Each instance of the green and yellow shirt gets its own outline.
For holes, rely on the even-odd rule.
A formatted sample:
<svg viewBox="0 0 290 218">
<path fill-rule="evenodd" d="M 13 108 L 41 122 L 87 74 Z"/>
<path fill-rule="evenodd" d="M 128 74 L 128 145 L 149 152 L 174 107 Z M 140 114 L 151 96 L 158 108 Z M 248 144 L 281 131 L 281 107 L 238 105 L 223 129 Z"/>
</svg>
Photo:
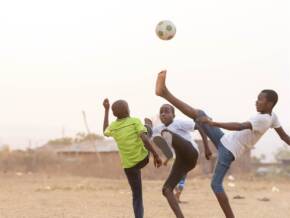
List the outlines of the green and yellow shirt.
<svg viewBox="0 0 290 218">
<path fill-rule="evenodd" d="M 139 118 L 128 117 L 127 118 L 119 119 L 111 123 L 104 132 L 105 136 L 112 136 L 115 140 L 118 146 L 120 157 L 123 168 L 128 168 L 132 167 L 144 159 L 148 154 L 148 150 L 144 146 L 144 144 L 140 136 L 141 133 L 145 133 L 148 131 L 141 122 Z"/>
</svg>

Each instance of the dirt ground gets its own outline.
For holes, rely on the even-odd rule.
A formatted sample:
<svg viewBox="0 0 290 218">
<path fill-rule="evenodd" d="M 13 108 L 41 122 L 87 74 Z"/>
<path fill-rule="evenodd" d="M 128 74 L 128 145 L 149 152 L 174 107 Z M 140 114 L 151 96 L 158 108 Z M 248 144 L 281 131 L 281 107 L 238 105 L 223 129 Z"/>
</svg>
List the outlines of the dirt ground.
<svg viewBox="0 0 290 218">
<path fill-rule="evenodd" d="M 112 180 L 93 178 L 86 178 L 66 176 L 62 177 L 50 177 L 43 175 L 14 175 L 1 174 L 0 185 L 0 217 L 3 218 L 132 218 L 131 193 L 126 180 Z M 242 179 L 244 180 L 235 179 L 235 181 L 225 180 L 225 186 L 237 218 L 290 218 L 290 185 L 289 180 L 276 179 L 272 180 L 268 179 Z M 188 180 L 182 198 L 184 202 L 181 206 L 186 218 L 220 218 L 224 217 L 218 204 L 209 187 L 210 179 L 199 177 Z M 162 181 L 152 181 L 144 180 L 143 185 L 145 214 L 145 218 L 175 218 L 166 201 L 161 194 Z M 238 195 L 244 197 L 244 199 L 232 199 Z"/>
</svg>

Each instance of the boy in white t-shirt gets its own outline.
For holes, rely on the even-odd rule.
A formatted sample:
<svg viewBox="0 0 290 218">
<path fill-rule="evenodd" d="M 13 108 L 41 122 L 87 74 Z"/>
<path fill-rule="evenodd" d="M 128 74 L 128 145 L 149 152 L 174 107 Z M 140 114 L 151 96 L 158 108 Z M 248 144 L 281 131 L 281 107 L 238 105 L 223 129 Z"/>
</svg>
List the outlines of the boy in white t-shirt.
<svg viewBox="0 0 290 218">
<path fill-rule="evenodd" d="M 205 151 L 205 155 L 208 160 L 211 156 L 211 152 L 208 146 L 207 141 L 207 137 L 203 131 L 195 123 L 192 119 L 175 119 L 175 110 L 173 106 L 169 104 L 163 104 L 160 109 L 159 116 L 162 123 L 161 125 L 157 126 L 152 129 L 153 140 L 154 142 L 154 137 L 164 137 L 167 143 L 173 150 L 175 154 L 175 159 L 170 173 L 163 186 L 162 191 L 174 213 L 175 213 L 176 217 L 180 218 L 184 217 L 179 206 L 176 198 L 173 193 L 174 188 L 176 187 L 179 182 L 182 182 L 178 185 L 183 187 L 185 178 L 188 172 L 192 170 L 195 166 L 198 158 L 198 146 L 193 139 L 192 133 L 195 129 L 199 130 L 204 143 Z M 145 126 L 152 128 L 152 122 L 146 117 L 145 122 Z"/>
<path fill-rule="evenodd" d="M 226 123 L 216 122 L 210 119 L 203 110 L 196 109 L 183 102 L 170 93 L 165 84 L 166 76 L 166 71 L 161 71 L 158 75 L 156 86 L 156 95 L 163 97 L 186 115 L 192 118 L 201 126 L 203 130 L 215 145 L 218 150 L 218 160 L 211 184 L 212 188 L 221 207 L 226 217 L 227 218 L 234 218 L 234 216 L 226 194 L 223 188 L 222 183 L 225 175 L 233 161 L 242 154 L 245 149 L 253 147 L 265 132 L 270 128 L 274 128 L 277 133 L 283 141 L 290 145 L 290 137 L 283 129 L 278 120 L 277 116 L 272 111 L 278 100 L 278 96 L 276 92 L 272 90 L 263 90 L 258 96 L 256 103 L 257 114 L 249 119 L 248 121 L 241 123 L 234 122 L 230 123 Z M 234 131 L 226 134 L 222 132 L 220 128 Z"/>
</svg>

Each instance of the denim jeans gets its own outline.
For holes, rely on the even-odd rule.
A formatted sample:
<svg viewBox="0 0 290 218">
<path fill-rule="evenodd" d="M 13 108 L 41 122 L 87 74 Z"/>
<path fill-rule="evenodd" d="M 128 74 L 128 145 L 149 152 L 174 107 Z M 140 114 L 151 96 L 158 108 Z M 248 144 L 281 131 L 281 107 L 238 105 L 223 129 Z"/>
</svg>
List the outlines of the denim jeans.
<svg viewBox="0 0 290 218">
<path fill-rule="evenodd" d="M 211 186 L 213 190 L 215 193 L 219 193 L 224 192 L 224 189 L 222 184 L 225 176 L 231 164 L 234 160 L 234 157 L 232 153 L 226 148 L 224 146 L 220 141 L 223 135 L 224 135 L 223 131 L 219 128 L 210 126 L 206 124 L 202 124 L 198 123 L 198 124 L 204 131 L 208 137 L 209 137 L 216 147 L 218 151 L 218 158 L 213 177 L 211 182 Z M 203 111 L 199 111 L 198 116 L 198 117 L 203 116 L 207 116 L 205 112 Z"/>
</svg>

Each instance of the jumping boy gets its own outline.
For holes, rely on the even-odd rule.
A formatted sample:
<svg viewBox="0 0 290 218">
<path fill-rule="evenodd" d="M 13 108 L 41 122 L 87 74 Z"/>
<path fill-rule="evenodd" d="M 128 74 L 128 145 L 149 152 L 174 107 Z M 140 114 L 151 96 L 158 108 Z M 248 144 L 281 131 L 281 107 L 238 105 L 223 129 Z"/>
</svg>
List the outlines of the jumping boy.
<svg viewBox="0 0 290 218">
<path fill-rule="evenodd" d="M 201 127 L 218 149 L 218 160 L 211 183 L 211 186 L 224 213 L 227 218 L 234 218 L 234 214 L 232 210 L 228 199 L 222 184 L 224 177 L 232 162 L 242 154 L 245 149 L 253 147 L 265 132 L 270 128 L 274 128 L 277 133 L 283 141 L 290 145 L 290 137 L 283 129 L 279 122 L 276 114 L 272 112 L 272 111 L 278 100 L 278 96 L 276 92 L 272 90 L 264 90 L 259 93 L 256 103 L 256 109 L 258 113 L 247 121 L 242 123 L 233 122 L 229 123 L 216 122 L 210 119 L 203 111 L 192 107 L 175 97 L 167 88 L 165 83 L 166 77 L 166 71 L 161 71 L 158 75 L 156 86 L 156 95 L 164 98 L 186 115 L 198 122 Z M 220 128 L 230 130 L 234 132 L 224 134 Z"/>
<path fill-rule="evenodd" d="M 184 179 L 188 172 L 194 168 L 196 164 L 198 157 L 198 145 L 194 141 L 192 137 L 191 132 L 197 129 L 199 130 L 203 140 L 205 149 L 206 158 L 209 159 L 211 155 L 211 153 L 207 143 L 207 137 L 201 129 L 197 128 L 193 120 L 175 119 L 175 110 L 173 106 L 169 104 L 165 104 L 161 106 L 159 116 L 162 124 L 153 128 L 153 141 L 157 144 L 157 140 L 154 141 L 154 136 L 159 138 L 161 133 L 168 145 L 172 147 L 174 151 L 175 155 L 175 160 L 168 178 L 164 183 L 162 191 L 177 218 L 182 218 L 184 217 L 180 208 L 177 200 L 174 195 L 173 191 L 177 184 Z M 152 128 L 152 124 L 151 120 L 145 118 L 145 124 Z"/>
<path fill-rule="evenodd" d="M 111 108 L 114 115 L 117 119 L 109 125 L 109 114 L 110 104 L 108 99 L 104 99 L 103 104 L 105 111 L 103 129 L 105 136 L 112 136 L 115 140 L 118 146 L 121 162 L 128 180 L 130 186 L 132 191 L 133 201 L 133 206 L 135 218 L 143 218 L 144 214 L 142 192 L 141 169 L 148 164 L 149 160 L 149 150 L 152 154 L 154 159 L 154 163 L 155 167 L 160 167 L 162 164 L 162 162 L 158 155 L 152 146 L 149 138 L 146 134 L 147 130 L 138 118 L 130 117 L 129 107 L 126 101 L 122 100 L 119 100 L 113 103 L 112 108 Z"/>
</svg>

